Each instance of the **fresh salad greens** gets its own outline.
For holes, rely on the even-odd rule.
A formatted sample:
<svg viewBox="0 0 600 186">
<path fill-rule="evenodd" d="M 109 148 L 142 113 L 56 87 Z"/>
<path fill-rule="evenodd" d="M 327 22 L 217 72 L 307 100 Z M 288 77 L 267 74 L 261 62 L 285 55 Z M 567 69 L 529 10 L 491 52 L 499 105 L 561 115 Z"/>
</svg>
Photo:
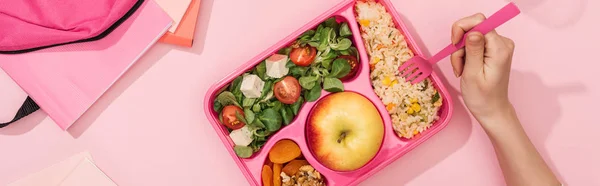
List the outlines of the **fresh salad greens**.
<svg viewBox="0 0 600 186">
<path fill-rule="evenodd" d="M 353 74 L 356 64 L 351 65 L 348 59 L 353 58 L 358 60 L 358 53 L 351 40 L 352 33 L 346 22 L 339 23 L 334 17 L 322 22 L 316 29 L 309 30 L 299 36 L 297 40 L 288 47 L 280 49 L 272 60 L 286 59 L 285 66 L 267 65 L 268 58 L 248 72 L 234 79 L 228 87 L 215 98 L 213 109 L 219 113 L 220 122 L 228 128 L 230 136 L 235 143 L 234 150 L 239 157 L 247 158 L 260 149 L 265 143 L 270 135 L 280 130 L 282 126 L 290 124 L 294 118 L 298 114 L 303 103 L 316 101 L 321 95 L 321 91 L 336 92 L 344 91 L 343 79 Z M 258 77 L 256 81 L 264 83 L 261 90 L 250 90 L 255 92 L 251 98 L 247 97 L 246 89 L 242 90 L 242 84 L 246 84 L 246 76 Z M 270 68 L 281 68 L 274 73 L 288 72 L 282 77 L 271 77 L 273 73 Z M 283 54 L 288 58 L 281 58 Z M 291 89 L 298 91 L 287 91 Z"/>
</svg>

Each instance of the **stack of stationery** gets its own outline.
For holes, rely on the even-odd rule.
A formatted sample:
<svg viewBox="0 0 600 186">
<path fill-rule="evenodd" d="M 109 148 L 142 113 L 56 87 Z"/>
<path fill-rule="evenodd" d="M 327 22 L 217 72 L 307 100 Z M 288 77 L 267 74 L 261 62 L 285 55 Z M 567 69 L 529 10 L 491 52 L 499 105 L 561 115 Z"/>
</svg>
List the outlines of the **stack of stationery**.
<svg viewBox="0 0 600 186">
<path fill-rule="evenodd" d="M 200 4 L 201 0 L 179 0 L 175 1 L 169 0 L 155 0 L 167 13 L 173 19 L 174 23 L 167 33 L 160 39 L 160 42 L 178 45 L 188 47 L 192 47 L 193 43 L 196 26 L 200 8 Z"/>
<path fill-rule="evenodd" d="M 22 54 L 10 55 L 0 55 L 0 66 L 64 131 L 68 128 L 90 108 L 93 103 L 139 59 L 170 27 L 172 22 L 168 15 L 153 1 L 145 1 L 135 13 L 118 27 L 105 37 L 100 40 L 59 46 Z"/>
</svg>

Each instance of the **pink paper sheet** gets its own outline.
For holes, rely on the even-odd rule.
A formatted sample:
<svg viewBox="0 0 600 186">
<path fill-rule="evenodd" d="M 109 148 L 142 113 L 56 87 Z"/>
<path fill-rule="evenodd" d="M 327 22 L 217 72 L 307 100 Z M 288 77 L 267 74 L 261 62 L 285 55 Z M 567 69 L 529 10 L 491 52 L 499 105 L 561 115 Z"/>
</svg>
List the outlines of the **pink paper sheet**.
<svg viewBox="0 0 600 186">
<path fill-rule="evenodd" d="M 153 1 L 147 1 L 135 14 L 105 38 L 98 41 L 74 44 L 51 48 L 30 53 L 15 55 L 0 55 L 0 66 L 24 91 L 28 93 L 49 116 L 64 130 L 70 127 L 124 72 L 168 30 L 171 24 L 171 18 Z"/>
<path fill-rule="evenodd" d="M 178 27 L 178 26 L 185 14 L 189 6 L 190 6 L 191 0 L 155 0 L 155 1 L 170 17 L 173 21 L 174 21 L 172 26 L 170 27 L 169 32 L 174 33 Z"/>
<path fill-rule="evenodd" d="M 71 173 L 71 174 L 62 181 L 59 186 L 118 186 L 114 182 L 94 165 L 90 160 L 86 158 L 82 161 L 79 164 Z"/>
<path fill-rule="evenodd" d="M 72 173 L 74 169 L 78 167 L 84 160 L 92 160 L 91 155 L 87 152 L 83 152 L 79 154 L 74 155 L 69 158 L 51 166 L 40 171 L 32 174 L 23 178 L 12 183 L 8 184 L 8 186 L 39 186 L 43 185 L 54 186 L 58 185 L 67 177 Z"/>
</svg>

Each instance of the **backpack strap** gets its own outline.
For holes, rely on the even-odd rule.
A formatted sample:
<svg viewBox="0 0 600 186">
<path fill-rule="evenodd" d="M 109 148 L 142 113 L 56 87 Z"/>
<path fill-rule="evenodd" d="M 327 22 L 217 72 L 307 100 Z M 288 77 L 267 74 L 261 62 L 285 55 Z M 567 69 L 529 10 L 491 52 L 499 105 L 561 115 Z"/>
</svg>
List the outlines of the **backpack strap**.
<svg viewBox="0 0 600 186">
<path fill-rule="evenodd" d="M 21 107 L 18 111 L 16 115 L 13 120 L 6 123 L 0 123 L 0 128 L 2 128 L 8 126 L 8 125 L 17 121 L 40 109 L 40 107 L 29 97 L 27 97 L 27 98 Z"/>
</svg>

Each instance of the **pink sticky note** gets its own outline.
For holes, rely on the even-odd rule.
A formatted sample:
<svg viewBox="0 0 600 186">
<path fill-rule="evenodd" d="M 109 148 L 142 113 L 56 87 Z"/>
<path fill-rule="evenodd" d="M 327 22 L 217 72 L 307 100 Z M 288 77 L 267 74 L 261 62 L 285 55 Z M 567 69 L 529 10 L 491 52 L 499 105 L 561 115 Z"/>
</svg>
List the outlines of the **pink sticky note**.
<svg viewBox="0 0 600 186">
<path fill-rule="evenodd" d="M 152 46 L 169 28 L 172 22 L 168 15 L 153 1 L 146 1 L 136 12 L 121 25 L 107 36 L 97 41 L 65 45 L 24 54 L 10 55 L 0 55 L 0 66 L 60 127 L 64 130 L 68 128 L 87 111 L 96 100 Z"/>
</svg>

